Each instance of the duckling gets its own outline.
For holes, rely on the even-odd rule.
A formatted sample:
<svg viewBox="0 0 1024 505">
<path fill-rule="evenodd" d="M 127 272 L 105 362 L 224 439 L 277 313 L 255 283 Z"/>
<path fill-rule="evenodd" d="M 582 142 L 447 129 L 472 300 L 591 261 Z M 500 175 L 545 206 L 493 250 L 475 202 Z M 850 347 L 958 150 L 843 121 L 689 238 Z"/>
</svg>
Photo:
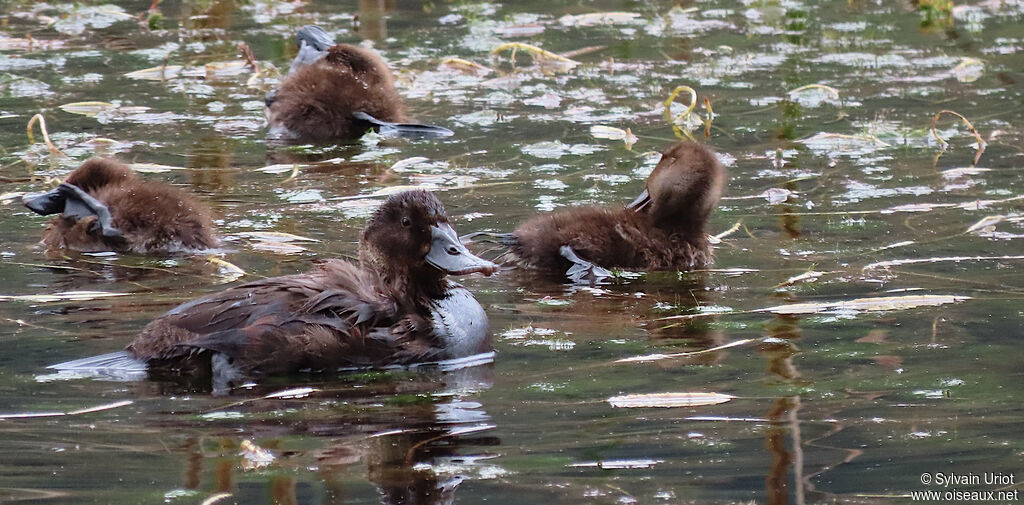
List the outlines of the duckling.
<svg viewBox="0 0 1024 505">
<path fill-rule="evenodd" d="M 296 141 L 322 141 L 358 138 L 371 128 L 378 129 L 382 133 L 403 136 L 451 136 L 453 131 L 440 127 L 408 123 L 404 102 L 395 89 L 393 76 L 379 56 L 370 50 L 349 44 L 337 44 L 322 28 L 315 26 L 305 26 L 298 31 L 297 39 L 300 49 L 287 75 L 277 89 L 268 93 L 265 100 L 270 137 Z"/>
<path fill-rule="evenodd" d="M 717 206 L 726 176 L 725 169 L 710 149 L 695 142 L 678 142 L 667 149 L 648 179 L 644 191 L 625 208 L 585 207 L 572 208 L 535 217 L 520 225 L 513 233 L 501 236 L 517 263 L 528 268 L 551 272 L 563 272 L 575 282 L 610 276 L 605 268 L 620 267 L 654 270 L 688 270 L 710 264 L 713 260 L 712 247 L 705 232 L 705 225 L 711 211 Z"/>
<path fill-rule="evenodd" d="M 445 277 L 477 272 L 491 276 L 499 267 L 472 254 L 460 243 L 442 204 L 432 193 L 417 190 L 393 195 L 376 211 L 363 232 L 359 248 L 359 265 L 344 260 L 328 260 L 309 272 L 254 281 L 185 303 L 150 322 L 122 352 L 50 366 L 59 370 L 79 370 L 108 365 L 124 368 L 143 362 L 152 370 L 212 370 L 214 382 L 228 383 L 237 378 L 310 370 L 334 370 L 340 367 L 377 367 L 439 361 L 478 355 L 492 350 L 486 312 L 467 289 Z"/>
<path fill-rule="evenodd" d="M 71 173 L 56 189 L 40 194 L 30 194 L 23 197 L 24 206 L 41 215 L 61 214 L 53 218 L 43 234 L 42 242 L 50 250 L 64 248 L 84 252 L 101 252 L 106 251 L 143 253 L 206 249 L 218 246 L 218 242 L 213 233 L 209 211 L 192 196 L 183 190 L 164 183 L 142 180 L 127 166 L 113 159 L 92 158 Z"/>
</svg>

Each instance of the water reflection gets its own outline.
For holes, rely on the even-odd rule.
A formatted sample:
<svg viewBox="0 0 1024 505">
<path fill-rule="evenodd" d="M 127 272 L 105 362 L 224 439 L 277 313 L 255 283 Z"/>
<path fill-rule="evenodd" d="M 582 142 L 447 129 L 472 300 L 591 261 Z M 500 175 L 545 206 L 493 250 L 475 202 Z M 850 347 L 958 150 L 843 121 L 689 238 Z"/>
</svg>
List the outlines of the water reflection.
<svg viewBox="0 0 1024 505">
<path fill-rule="evenodd" d="M 498 456 L 491 448 L 501 445 L 500 439 L 488 434 L 495 426 L 477 397 L 493 385 L 493 366 L 486 365 L 445 372 L 374 374 L 346 379 L 349 388 L 333 383 L 300 399 L 265 398 L 268 392 L 280 391 L 281 385 L 258 385 L 227 405 L 197 414 L 208 422 L 193 422 L 176 427 L 201 434 L 188 436 L 176 452 L 183 455 L 185 468 L 183 488 L 208 493 L 232 493 L 225 503 L 308 503 L 311 495 L 324 494 L 326 503 L 346 503 L 351 492 L 346 489 L 353 476 L 364 473 L 376 487 L 381 503 L 400 505 L 432 505 L 452 503 L 463 479 L 492 478 L 505 472 L 492 460 Z M 238 457 L 243 440 L 250 440 L 275 454 L 276 460 L 263 470 L 244 471 L 244 458 Z M 174 427 L 183 417 L 170 418 L 164 428 Z M 245 436 L 229 435 L 240 430 Z M 311 436 L 314 444 L 302 440 Z M 281 469 L 292 475 L 279 475 Z"/>
</svg>

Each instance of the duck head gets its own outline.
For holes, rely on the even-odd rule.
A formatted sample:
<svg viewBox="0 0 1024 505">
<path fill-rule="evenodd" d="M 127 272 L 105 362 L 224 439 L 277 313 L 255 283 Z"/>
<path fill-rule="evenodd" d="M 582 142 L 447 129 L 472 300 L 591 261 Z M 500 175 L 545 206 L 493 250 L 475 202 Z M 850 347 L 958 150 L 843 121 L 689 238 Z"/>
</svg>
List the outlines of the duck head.
<svg viewBox="0 0 1024 505">
<path fill-rule="evenodd" d="M 29 209 L 41 215 L 48 215 L 60 213 L 62 218 L 70 223 L 80 236 L 81 242 L 86 243 L 97 242 L 115 248 L 123 246 L 126 240 L 122 232 L 113 225 L 111 213 L 107 207 L 77 186 L 65 182 L 49 192 L 38 194 L 28 194 L 23 197 L 23 204 Z"/>
<path fill-rule="evenodd" d="M 434 195 L 426 191 L 417 190 L 399 193 L 389 197 L 375 213 L 363 233 L 360 248 L 360 258 L 364 265 L 371 266 L 385 277 L 394 280 L 406 279 L 415 283 L 439 282 L 446 274 L 461 275 L 478 272 L 488 276 L 499 270 L 496 264 L 473 255 L 460 241 L 450 223 L 443 205 Z"/>
<path fill-rule="evenodd" d="M 695 142 L 689 141 L 675 144 L 662 153 L 662 157 L 648 179 L 644 191 L 627 208 L 650 216 L 658 228 L 702 230 L 708 217 L 720 199 L 726 171 L 710 149 Z"/>
</svg>

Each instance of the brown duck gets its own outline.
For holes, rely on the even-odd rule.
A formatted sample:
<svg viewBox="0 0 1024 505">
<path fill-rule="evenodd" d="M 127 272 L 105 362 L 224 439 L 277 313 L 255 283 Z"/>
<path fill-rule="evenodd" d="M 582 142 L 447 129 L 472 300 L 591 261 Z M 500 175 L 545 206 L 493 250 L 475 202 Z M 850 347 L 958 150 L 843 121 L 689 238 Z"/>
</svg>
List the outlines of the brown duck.
<svg viewBox="0 0 1024 505">
<path fill-rule="evenodd" d="M 141 179 L 127 166 L 113 159 L 95 158 L 86 162 L 72 173 L 55 189 L 45 193 L 24 195 L 23 202 L 26 207 L 41 215 L 61 214 L 53 218 L 44 232 L 42 241 L 50 250 L 63 248 L 86 252 L 117 251 L 144 253 L 207 249 L 219 245 L 214 236 L 208 210 L 187 192 L 168 184 Z"/>
<path fill-rule="evenodd" d="M 577 207 L 537 216 L 520 225 L 513 233 L 502 236 L 502 240 L 509 248 L 515 262 L 525 267 L 542 271 L 564 273 L 576 282 L 610 275 L 604 268 L 620 267 L 653 270 L 688 270 L 710 264 L 713 259 L 712 247 L 705 232 L 705 225 L 711 211 L 717 206 L 726 176 L 724 168 L 709 148 L 692 141 L 677 143 L 667 149 L 651 174 L 641 195 L 624 208 L 595 207 Z"/>
<path fill-rule="evenodd" d="M 440 201 L 428 191 L 408 191 L 390 197 L 375 213 L 360 238 L 359 265 L 340 260 L 328 260 L 310 272 L 255 281 L 182 304 L 149 323 L 123 353 L 115 353 L 51 366 L 57 369 L 70 371 L 103 368 L 127 368 L 144 361 L 151 369 L 191 371 L 212 366 L 214 385 L 237 378 L 309 370 L 334 370 L 340 367 L 377 367 L 439 361 L 471 356 L 492 351 L 487 316 L 471 293 L 445 276 L 479 272 L 489 276 L 499 267 L 472 254 L 459 242 Z"/>
<path fill-rule="evenodd" d="M 371 50 L 348 44 L 337 44 L 322 28 L 315 26 L 305 26 L 298 31 L 297 40 L 300 49 L 287 75 L 277 89 L 267 94 L 265 101 L 270 136 L 289 141 L 322 141 L 352 139 L 359 137 L 372 127 L 386 135 L 409 136 L 451 136 L 453 131 L 440 127 L 408 123 L 404 103 L 394 87 L 394 78 L 381 58 Z"/>
</svg>

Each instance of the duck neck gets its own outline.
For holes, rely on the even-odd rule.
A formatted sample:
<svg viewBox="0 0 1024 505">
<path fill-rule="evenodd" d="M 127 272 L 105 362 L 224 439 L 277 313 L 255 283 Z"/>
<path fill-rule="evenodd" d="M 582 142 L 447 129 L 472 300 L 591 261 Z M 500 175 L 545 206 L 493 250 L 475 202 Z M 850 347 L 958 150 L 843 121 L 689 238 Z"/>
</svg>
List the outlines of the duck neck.
<svg viewBox="0 0 1024 505">
<path fill-rule="evenodd" d="M 389 295 L 404 305 L 423 305 L 427 300 L 443 298 L 446 290 L 446 284 L 443 273 L 427 266 L 426 270 L 390 269 L 381 273 L 383 283 L 390 292 Z"/>
</svg>

